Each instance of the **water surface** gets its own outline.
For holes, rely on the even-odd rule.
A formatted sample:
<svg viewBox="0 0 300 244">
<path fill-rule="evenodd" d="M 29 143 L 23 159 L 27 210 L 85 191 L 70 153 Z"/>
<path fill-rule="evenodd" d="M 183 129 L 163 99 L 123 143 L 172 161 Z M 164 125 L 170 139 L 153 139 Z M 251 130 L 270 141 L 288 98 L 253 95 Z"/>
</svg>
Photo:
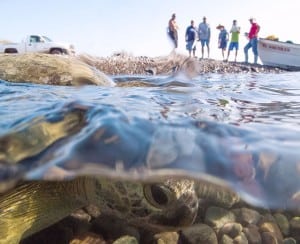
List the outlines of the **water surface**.
<svg viewBox="0 0 300 244">
<path fill-rule="evenodd" d="M 74 87 L 51 86 L 0 81 L 0 160 L 2 164 L 0 171 L 3 186 L 12 179 L 25 177 L 29 179 L 40 179 L 46 168 L 56 167 L 74 175 L 81 173 L 118 172 L 117 174 L 143 179 L 159 173 L 161 169 L 168 169 L 168 172 L 183 172 L 197 179 L 213 176 L 213 180 L 221 179 L 252 203 L 278 207 L 298 207 L 300 200 L 300 77 L 298 72 L 276 74 L 206 74 L 187 80 L 182 74 L 176 77 L 162 76 L 113 76 L 114 81 L 125 86 L 107 87 L 92 86 Z"/>
</svg>

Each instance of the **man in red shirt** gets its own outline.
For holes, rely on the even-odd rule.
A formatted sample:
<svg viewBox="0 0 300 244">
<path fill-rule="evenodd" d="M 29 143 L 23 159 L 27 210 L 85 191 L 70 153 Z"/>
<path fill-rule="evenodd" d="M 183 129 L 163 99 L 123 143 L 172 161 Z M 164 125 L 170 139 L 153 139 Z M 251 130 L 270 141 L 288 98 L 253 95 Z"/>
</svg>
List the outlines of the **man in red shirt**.
<svg viewBox="0 0 300 244">
<path fill-rule="evenodd" d="M 249 20 L 251 24 L 251 27 L 249 33 L 247 33 L 247 38 L 248 36 L 249 41 L 244 48 L 245 58 L 245 62 L 248 63 L 248 51 L 251 47 L 254 55 L 254 62 L 256 65 L 258 58 L 257 42 L 258 40 L 258 33 L 260 29 L 260 27 L 256 22 L 254 18 L 250 18 Z"/>
</svg>

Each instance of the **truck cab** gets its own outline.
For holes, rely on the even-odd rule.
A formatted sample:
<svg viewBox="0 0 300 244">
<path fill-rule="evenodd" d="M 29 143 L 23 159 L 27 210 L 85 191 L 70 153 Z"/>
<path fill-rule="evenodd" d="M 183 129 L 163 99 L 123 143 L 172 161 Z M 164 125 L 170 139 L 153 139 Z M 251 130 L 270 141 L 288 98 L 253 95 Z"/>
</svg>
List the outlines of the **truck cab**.
<svg viewBox="0 0 300 244">
<path fill-rule="evenodd" d="M 35 52 L 42 53 L 59 54 L 63 54 L 74 55 L 75 53 L 74 46 L 69 44 L 62 43 L 58 43 L 53 41 L 48 37 L 43 35 L 27 35 L 29 36 L 25 37 L 21 43 L 13 43 L 3 44 L 2 47 L 0 45 L 0 52 L 7 53 L 26 53 Z"/>
</svg>

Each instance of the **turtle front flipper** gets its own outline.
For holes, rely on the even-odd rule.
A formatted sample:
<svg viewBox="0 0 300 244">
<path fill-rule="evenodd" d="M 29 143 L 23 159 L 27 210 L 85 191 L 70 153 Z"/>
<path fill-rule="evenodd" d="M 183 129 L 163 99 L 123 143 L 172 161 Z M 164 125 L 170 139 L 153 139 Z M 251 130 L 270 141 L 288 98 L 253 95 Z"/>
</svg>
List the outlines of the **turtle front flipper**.
<svg viewBox="0 0 300 244">
<path fill-rule="evenodd" d="M 51 182 L 47 181 L 33 182 L 23 184 L 17 187 L 10 192 L 5 194 L 0 197 L 0 243 L 17 243 L 22 239 L 27 237 L 57 222 L 67 216 L 73 211 L 87 205 L 87 201 L 85 192 L 89 182 L 86 178 L 80 178 L 69 181 Z"/>
<path fill-rule="evenodd" d="M 219 181 L 219 184 L 215 184 L 210 181 L 196 180 L 195 183 L 195 191 L 201 203 L 205 202 L 222 207 L 226 208 L 230 208 L 235 204 L 239 203 L 241 200 L 239 195 L 235 192 L 224 182 Z"/>
</svg>

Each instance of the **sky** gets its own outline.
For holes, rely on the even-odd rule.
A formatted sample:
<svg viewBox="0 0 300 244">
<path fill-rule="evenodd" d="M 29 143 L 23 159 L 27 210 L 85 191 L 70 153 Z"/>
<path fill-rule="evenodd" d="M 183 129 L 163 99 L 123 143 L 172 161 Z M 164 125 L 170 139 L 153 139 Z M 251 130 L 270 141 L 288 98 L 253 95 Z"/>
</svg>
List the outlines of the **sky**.
<svg viewBox="0 0 300 244">
<path fill-rule="evenodd" d="M 262 28 L 258 36 L 263 37 L 270 35 L 276 35 L 281 41 L 291 40 L 296 43 L 300 43 L 300 34 L 298 26 L 300 18 L 296 0 L 275 1 L 265 0 L 253 0 L 249 1 L 237 0 L 211 0 L 207 1 L 193 0 L 152 0 L 148 1 L 136 0 L 55 0 L 49 1 L 27 0 L 0 0 L 1 15 L 0 20 L 0 40 L 8 40 L 19 43 L 27 34 L 43 34 L 58 42 L 73 43 L 78 54 L 83 53 L 101 57 L 106 57 L 118 52 L 125 52 L 137 56 L 148 56 L 153 57 L 167 55 L 172 51 L 172 45 L 166 34 L 166 29 L 172 13 L 176 13 L 179 30 L 179 43 L 178 52 L 187 54 L 185 47 L 185 30 L 193 19 L 197 27 L 205 15 L 211 28 L 211 58 L 222 60 L 221 51 L 217 46 L 217 39 L 219 31 L 215 28 L 219 24 L 223 24 L 229 31 L 233 19 L 237 20 L 241 30 L 238 60 L 244 60 L 243 48 L 246 44 L 247 40 L 243 33 L 249 31 L 250 27 L 249 18 L 254 17 Z M 200 43 L 198 43 L 196 55 L 200 57 Z"/>
</svg>

